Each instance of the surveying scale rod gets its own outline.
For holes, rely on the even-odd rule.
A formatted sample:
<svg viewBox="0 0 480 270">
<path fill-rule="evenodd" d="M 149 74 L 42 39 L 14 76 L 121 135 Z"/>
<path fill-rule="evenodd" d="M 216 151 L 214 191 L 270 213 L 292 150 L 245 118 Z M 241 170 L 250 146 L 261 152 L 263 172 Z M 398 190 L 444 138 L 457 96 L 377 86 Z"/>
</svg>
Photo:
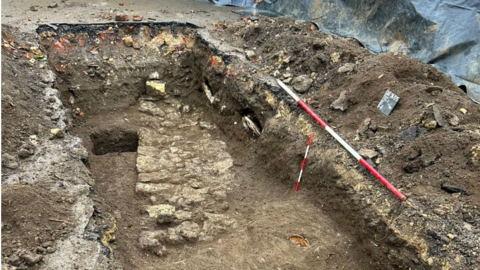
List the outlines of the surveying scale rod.
<svg viewBox="0 0 480 270">
<path fill-rule="evenodd" d="M 364 159 L 346 142 L 332 129 L 306 104 L 287 86 L 281 81 L 277 79 L 277 83 L 308 113 L 331 135 L 352 155 L 380 181 L 403 202 L 407 198 L 398 190 L 384 177 L 371 165 Z"/>
</svg>

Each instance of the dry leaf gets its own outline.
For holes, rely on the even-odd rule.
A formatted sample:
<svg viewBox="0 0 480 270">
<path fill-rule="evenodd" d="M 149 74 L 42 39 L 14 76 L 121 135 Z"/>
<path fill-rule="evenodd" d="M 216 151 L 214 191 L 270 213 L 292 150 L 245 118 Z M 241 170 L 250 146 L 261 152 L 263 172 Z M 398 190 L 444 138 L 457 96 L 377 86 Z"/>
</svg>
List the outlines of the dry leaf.
<svg viewBox="0 0 480 270">
<path fill-rule="evenodd" d="M 254 58 L 253 61 L 253 62 L 257 62 L 258 60 L 258 58 Z"/>
<path fill-rule="evenodd" d="M 293 244 L 302 246 L 306 247 L 308 247 L 310 246 L 308 240 L 303 237 L 299 235 L 293 235 L 289 237 L 290 240 Z"/>
<path fill-rule="evenodd" d="M 27 52 L 25 52 L 26 56 L 28 59 L 32 59 L 33 56 L 29 53 Z"/>
<path fill-rule="evenodd" d="M 66 65 L 61 65 L 59 69 L 59 71 L 63 71 L 66 67 Z"/>
<path fill-rule="evenodd" d="M 188 39 L 186 37 L 182 37 L 182 39 L 185 44 L 188 43 Z"/>
</svg>

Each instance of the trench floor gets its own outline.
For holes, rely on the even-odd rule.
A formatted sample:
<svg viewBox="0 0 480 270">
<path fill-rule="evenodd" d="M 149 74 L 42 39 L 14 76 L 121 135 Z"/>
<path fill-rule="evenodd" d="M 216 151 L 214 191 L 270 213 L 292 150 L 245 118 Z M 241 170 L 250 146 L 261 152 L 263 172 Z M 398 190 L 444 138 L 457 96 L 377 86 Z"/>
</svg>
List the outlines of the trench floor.
<svg viewBox="0 0 480 270">
<path fill-rule="evenodd" d="M 110 243 L 115 257 L 125 269 L 382 269 L 381 265 L 373 261 L 364 247 L 365 243 L 333 221 L 320 205 L 315 204 L 313 192 L 306 190 L 294 193 L 295 178 L 289 186 L 278 182 L 278 176 L 265 172 L 255 160 L 254 152 L 250 149 L 253 139 L 248 143 L 233 139 L 231 134 L 225 134 L 209 116 L 213 112 L 208 108 L 189 106 L 173 99 L 153 102 L 143 102 L 123 111 L 116 111 L 87 118 L 86 123 L 74 129 L 72 133 L 82 137 L 90 154 L 89 158 L 90 170 L 96 182 L 95 189 L 102 210 L 110 213 L 115 219 L 117 227 L 115 240 Z M 95 156 L 90 134 L 104 130 L 115 131 L 120 129 L 139 132 L 138 152 L 114 152 Z M 157 205 L 170 205 L 175 207 L 174 221 L 163 223 L 150 216 L 144 209 Z M 149 246 L 144 232 L 163 235 L 160 246 Z M 295 246 L 288 238 L 293 235 L 301 235 L 309 241 L 310 247 Z M 239 118 L 236 125 L 242 125 Z M 162 178 L 165 173 L 170 177 Z"/>
</svg>

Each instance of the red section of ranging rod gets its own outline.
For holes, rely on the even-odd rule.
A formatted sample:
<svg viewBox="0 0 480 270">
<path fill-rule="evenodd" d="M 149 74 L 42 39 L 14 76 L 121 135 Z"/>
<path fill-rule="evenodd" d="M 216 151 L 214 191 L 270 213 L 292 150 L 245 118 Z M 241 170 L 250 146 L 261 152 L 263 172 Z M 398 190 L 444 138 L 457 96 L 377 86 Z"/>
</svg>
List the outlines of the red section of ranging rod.
<svg viewBox="0 0 480 270">
<path fill-rule="evenodd" d="M 300 174 L 297 182 L 295 190 L 296 192 L 298 191 L 301 179 L 305 165 L 306 161 L 310 146 L 313 134 L 314 133 L 311 133 L 309 139 L 306 150 L 304 158 L 302 163 L 301 168 Z"/>
<path fill-rule="evenodd" d="M 364 166 L 380 181 L 392 192 L 402 201 L 406 200 L 406 197 L 390 183 L 377 171 L 367 162 L 345 141 L 332 129 L 306 104 L 287 86 L 281 81 L 277 79 L 277 83 L 306 111 L 329 133 L 351 154 Z"/>
</svg>

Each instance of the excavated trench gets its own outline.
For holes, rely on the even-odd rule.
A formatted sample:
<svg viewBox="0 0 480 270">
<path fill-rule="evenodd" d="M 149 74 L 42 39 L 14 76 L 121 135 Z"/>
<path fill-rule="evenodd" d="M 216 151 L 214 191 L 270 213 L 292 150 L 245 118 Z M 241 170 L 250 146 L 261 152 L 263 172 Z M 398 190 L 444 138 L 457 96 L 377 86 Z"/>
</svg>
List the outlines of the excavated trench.
<svg viewBox="0 0 480 270">
<path fill-rule="evenodd" d="M 416 258 L 417 249 L 396 236 L 373 211 L 360 207 L 353 190 L 342 180 L 356 177 L 341 170 L 332 160 L 332 148 L 338 147 L 332 139 L 313 144 L 309 170 L 305 175 L 305 186 L 295 195 L 293 189 L 311 124 L 295 112 L 293 104 L 282 92 L 233 52 L 219 49 L 192 25 L 174 23 L 136 24 L 113 24 L 86 25 L 43 25 L 38 30 L 42 50 L 47 51 L 50 68 L 57 74 L 56 86 L 63 104 L 68 110 L 67 131 L 81 138 L 89 153 L 87 165 L 96 181 L 91 191 L 97 206 L 87 229 L 99 235 L 94 241 L 101 241 L 105 247 L 105 255 L 113 259 L 113 264 L 126 269 L 157 269 L 163 267 L 175 269 L 360 269 L 425 268 Z M 288 238 L 297 235 L 309 240 L 309 247 L 297 246 Z"/>
</svg>

